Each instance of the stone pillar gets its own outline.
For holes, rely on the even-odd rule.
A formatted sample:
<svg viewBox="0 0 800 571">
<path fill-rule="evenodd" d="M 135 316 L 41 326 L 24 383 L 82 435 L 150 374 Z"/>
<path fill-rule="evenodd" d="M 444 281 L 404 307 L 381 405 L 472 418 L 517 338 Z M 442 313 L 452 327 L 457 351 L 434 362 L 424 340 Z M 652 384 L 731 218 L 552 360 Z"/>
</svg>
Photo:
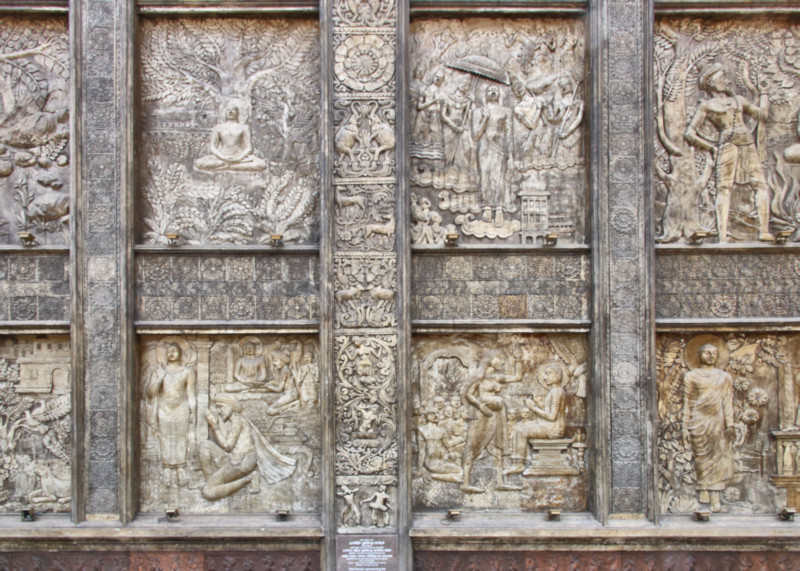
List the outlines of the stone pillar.
<svg viewBox="0 0 800 571">
<path fill-rule="evenodd" d="M 398 213 L 396 135 L 397 83 L 396 63 L 398 18 L 396 3 L 387 0 L 359 6 L 340 0 L 323 3 L 323 18 L 331 17 L 323 60 L 334 62 L 329 90 L 333 116 L 332 158 L 327 167 L 333 183 L 332 241 L 333 315 L 334 441 L 335 525 L 339 555 L 354 535 L 381 535 L 385 545 L 397 554 L 398 516 L 398 342 L 398 249 L 397 230 L 401 219 Z"/>
<path fill-rule="evenodd" d="M 104 0 L 86 0 L 71 3 L 70 10 L 74 70 L 73 139 L 75 209 L 73 216 L 75 295 L 72 337 L 75 346 L 76 382 L 84 391 L 84 401 L 76 408 L 78 426 L 84 430 L 85 465 L 75 468 L 86 476 L 78 497 L 85 493 L 85 501 L 77 510 L 76 519 L 117 519 L 123 514 L 125 505 L 131 505 L 128 492 L 132 488 L 120 479 L 124 453 L 119 449 L 120 435 L 125 433 L 125 395 L 133 369 L 127 329 L 129 233 L 128 182 L 127 137 L 130 112 L 127 66 L 133 3 Z"/>
<path fill-rule="evenodd" d="M 648 429 L 647 405 L 651 374 L 652 319 L 650 306 L 652 245 L 649 156 L 651 147 L 650 92 L 652 19 L 652 3 L 638 0 L 595 0 L 591 6 L 593 100 L 592 133 L 593 244 L 595 274 L 596 278 L 593 353 L 599 401 L 595 423 L 600 459 L 596 472 L 602 480 L 599 486 L 597 513 L 602 520 L 613 514 L 642 515 L 648 512 L 646 467 L 651 434 Z"/>
</svg>

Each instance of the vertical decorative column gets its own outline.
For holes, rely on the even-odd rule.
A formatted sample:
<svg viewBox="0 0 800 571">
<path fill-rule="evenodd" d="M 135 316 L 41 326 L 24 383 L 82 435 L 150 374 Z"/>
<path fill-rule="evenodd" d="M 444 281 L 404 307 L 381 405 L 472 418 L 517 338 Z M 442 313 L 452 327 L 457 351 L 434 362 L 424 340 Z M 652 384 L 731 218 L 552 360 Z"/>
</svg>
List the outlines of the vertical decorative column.
<svg viewBox="0 0 800 571">
<path fill-rule="evenodd" d="M 328 165 L 333 171 L 334 202 L 333 223 L 334 346 L 333 355 L 335 411 L 334 475 L 336 500 L 337 560 L 347 559 L 355 540 L 352 535 L 383 535 L 379 543 L 397 558 L 398 502 L 398 405 L 397 398 L 398 304 L 397 176 L 396 139 L 396 89 L 397 5 L 391 0 L 357 4 L 334 0 L 330 6 L 333 24 L 329 58 L 334 59 L 331 92 L 333 115 L 333 161 Z"/>
<path fill-rule="evenodd" d="M 126 486 L 120 480 L 122 453 L 119 446 L 124 428 L 126 377 L 131 372 L 125 334 L 127 297 L 126 285 L 128 214 L 126 199 L 127 145 L 124 134 L 129 111 L 125 100 L 129 91 L 126 70 L 131 3 L 106 0 L 73 1 L 70 7 L 75 69 L 74 144 L 76 207 L 73 215 L 75 250 L 73 268 L 75 276 L 75 302 L 72 335 L 75 342 L 76 383 L 81 384 L 84 392 L 83 410 L 78 421 L 83 423 L 84 474 L 85 514 L 86 519 L 119 518 L 127 501 Z"/>
<path fill-rule="evenodd" d="M 611 475 L 602 483 L 597 512 L 605 519 L 615 514 L 642 515 L 648 512 L 646 466 L 651 435 L 648 430 L 647 402 L 651 384 L 651 354 L 652 324 L 650 304 L 652 247 L 650 215 L 650 176 L 647 158 L 652 142 L 649 114 L 649 81 L 652 68 L 648 40 L 652 35 L 652 3 L 639 0 L 596 0 L 592 6 L 592 69 L 596 69 L 592 96 L 594 107 L 592 130 L 592 173 L 595 192 L 593 207 L 593 245 L 596 280 L 594 353 L 595 375 L 604 397 L 596 418 L 596 434 L 607 441 L 599 443 L 604 455 L 597 472 Z"/>
</svg>

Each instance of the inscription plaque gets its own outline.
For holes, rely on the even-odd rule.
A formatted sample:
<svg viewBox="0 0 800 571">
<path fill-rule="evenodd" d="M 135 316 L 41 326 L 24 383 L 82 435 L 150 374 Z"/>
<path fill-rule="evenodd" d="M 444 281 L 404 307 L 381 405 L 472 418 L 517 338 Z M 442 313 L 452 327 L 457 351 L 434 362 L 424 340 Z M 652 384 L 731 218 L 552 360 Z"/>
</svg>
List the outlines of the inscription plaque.
<svg viewBox="0 0 800 571">
<path fill-rule="evenodd" d="M 354 535 L 350 536 L 338 536 L 337 541 L 337 571 L 393 571 L 399 569 L 397 557 L 398 541 L 396 536 L 382 535 Z"/>
</svg>

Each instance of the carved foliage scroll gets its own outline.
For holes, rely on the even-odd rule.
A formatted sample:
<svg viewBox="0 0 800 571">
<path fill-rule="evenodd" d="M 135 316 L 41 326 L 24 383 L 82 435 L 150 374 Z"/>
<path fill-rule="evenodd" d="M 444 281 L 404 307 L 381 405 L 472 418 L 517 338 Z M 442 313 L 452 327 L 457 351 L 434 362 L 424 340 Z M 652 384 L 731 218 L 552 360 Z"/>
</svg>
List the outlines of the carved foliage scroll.
<svg viewBox="0 0 800 571">
<path fill-rule="evenodd" d="M 731 334 L 660 335 L 657 340 L 659 497 L 661 512 L 673 514 L 690 513 L 700 509 L 733 514 L 774 513 L 786 505 L 797 508 L 800 488 L 800 432 L 798 428 L 798 382 L 800 378 L 800 339 L 797 335 Z"/>
<path fill-rule="evenodd" d="M 142 25 L 143 151 L 140 167 L 143 180 L 140 239 L 149 244 L 168 244 L 168 234 L 178 234 L 179 243 L 192 244 L 226 243 L 241 244 L 267 243 L 277 234 L 285 242 L 311 243 L 317 239 L 319 127 L 319 52 L 316 23 L 299 20 L 230 19 L 145 20 Z"/>
<path fill-rule="evenodd" d="M 413 394 L 414 428 L 413 491 L 415 508 L 444 508 L 448 507 L 541 510 L 552 508 L 581 511 L 586 509 L 588 496 L 587 451 L 587 401 L 589 394 L 586 339 L 583 335 L 539 335 L 446 336 L 418 338 L 413 347 Z"/>
<path fill-rule="evenodd" d="M 691 241 L 701 235 L 719 242 L 750 241 L 798 241 L 800 226 L 798 188 L 800 180 L 800 133 L 797 129 L 800 103 L 800 63 L 796 55 L 796 44 L 800 29 L 795 23 L 773 19 L 705 20 L 687 19 L 662 19 L 656 22 L 655 61 L 657 115 L 656 164 L 656 214 L 658 238 L 662 242 Z"/>
<path fill-rule="evenodd" d="M 310 337 L 250 336 L 208 336 L 145 338 L 141 361 L 141 512 L 161 512 L 165 505 L 178 506 L 187 513 L 249 513 L 286 509 L 294 513 L 319 511 L 320 434 L 318 349 L 316 340 Z"/>
<path fill-rule="evenodd" d="M 70 345 L 67 337 L 43 336 L 38 337 L 21 336 L 0 338 L 0 458 L 0 512 L 17 512 L 24 507 L 31 507 L 40 512 L 69 512 L 71 497 L 71 466 L 72 444 L 71 424 Z M 105 424 L 116 417 L 108 417 Z"/>
<path fill-rule="evenodd" d="M 580 22 L 565 20 L 465 20 L 423 20 L 412 23 L 411 59 L 412 73 L 410 91 L 411 129 L 410 133 L 412 241 L 418 244 L 443 244 L 446 232 L 458 232 L 468 241 L 500 240 L 533 245 L 543 243 L 546 234 L 558 233 L 561 241 L 584 242 L 585 187 L 583 137 L 584 96 L 583 31 Z"/>
<path fill-rule="evenodd" d="M 66 245 L 69 239 L 69 101 L 68 34 L 66 20 L 3 18 L 0 28 L 0 144 L 0 243 L 33 245 L 38 244 Z M 105 84 L 93 84 L 93 89 L 108 89 Z M 102 146 L 104 141 L 95 139 L 88 144 Z"/>
</svg>

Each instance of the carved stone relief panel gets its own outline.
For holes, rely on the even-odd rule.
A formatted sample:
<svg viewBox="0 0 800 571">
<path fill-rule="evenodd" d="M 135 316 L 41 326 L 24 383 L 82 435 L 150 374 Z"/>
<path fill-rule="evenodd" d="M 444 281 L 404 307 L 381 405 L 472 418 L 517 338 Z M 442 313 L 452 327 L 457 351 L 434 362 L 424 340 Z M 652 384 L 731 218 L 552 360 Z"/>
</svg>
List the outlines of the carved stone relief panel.
<svg viewBox="0 0 800 571">
<path fill-rule="evenodd" d="M 72 453 L 71 414 L 71 371 L 69 338 L 65 336 L 8 336 L 0 338 L 0 512 L 17 512 L 24 507 L 32 507 L 38 512 L 69 512 L 71 497 L 71 457 Z"/>
<path fill-rule="evenodd" d="M 800 240 L 800 200 L 797 187 L 800 180 L 800 136 L 798 116 L 800 105 L 800 62 L 796 55 L 800 27 L 791 21 L 778 19 L 716 20 L 664 18 L 656 21 L 655 64 L 657 119 L 655 208 L 659 242 L 690 241 L 699 232 L 720 242 Z"/>
<path fill-rule="evenodd" d="M 735 514 L 774 513 L 786 505 L 797 508 L 800 497 L 800 436 L 798 410 L 800 391 L 800 336 L 751 333 L 685 335 L 663 334 L 657 338 L 659 496 L 661 513 L 691 513 L 698 509 Z"/>
<path fill-rule="evenodd" d="M 136 259 L 137 320 L 144 321 L 194 320 L 201 321 L 253 321 L 305 321 L 318 319 L 318 261 L 316 256 L 306 254 L 282 255 L 209 255 L 141 254 Z"/>
<path fill-rule="evenodd" d="M 757 317 L 772 318 L 797 317 L 800 313 L 800 261 L 796 253 L 762 253 L 755 254 L 660 254 L 656 266 L 656 303 L 657 317 L 673 319 L 690 318 L 714 318 L 727 319 Z"/>
<path fill-rule="evenodd" d="M 412 244 L 443 244 L 446 232 L 458 231 L 466 242 L 504 241 L 508 243 L 541 244 L 547 234 L 558 233 L 562 241 L 581 243 L 585 241 L 586 191 L 584 160 L 584 62 L 583 25 L 579 20 L 551 19 L 486 19 L 440 20 L 415 20 L 411 26 L 410 132 Z"/>
<path fill-rule="evenodd" d="M 413 344 L 413 502 L 416 509 L 473 508 L 538 510 L 559 508 L 571 511 L 585 511 L 587 507 L 589 477 L 587 470 L 587 400 L 590 396 L 587 367 L 587 341 L 585 335 L 567 334 L 544 335 L 483 335 L 418 337 Z"/>
<path fill-rule="evenodd" d="M 416 254 L 412 260 L 412 317 L 418 320 L 467 320 L 510 319 L 573 320 L 589 320 L 589 292 L 590 260 L 586 254 L 570 254 L 531 256 L 508 254 L 487 255 L 483 254 L 442 256 L 437 254 Z"/>
<path fill-rule="evenodd" d="M 28 254 L 22 255 L 0 255 L 0 321 L 68 321 L 70 316 L 69 258 L 67 254 Z"/>
<path fill-rule="evenodd" d="M 143 337 L 141 343 L 141 506 L 141 512 L 162 512 L 165 506 L 174 506 L 187 513 L 250 513 L 286 509 L 294 513 L 318 512 L 320 508 L 320 422 L 318 344 L 316 338 L 305 336 L 196 336 Z"/>
<path fill-rule="evenodd" d="M 284 242 L 309 243 L 318 240 L 319 132 L 319 52 L 317 23 L 305 20 L 227 19 L 144 19 L 141 28 L 141 81 L 143 94 L 140 171 L 142 180 L 140 241 L 149 244 L 169 244 L 168 234 L 178 234 L 180 243 L 191 244 L 225 243 L 236 244 L 263 244 L 280 235 Z"/>
<path fill-rule="evenodd" d="M 67 23 L 65 19 L 37 19 L 3 18 L 0 31 L 0 189 L 0 243 L 33 245 L 38 244 L 69 244 L 69 56 Z"/>
</svg>

